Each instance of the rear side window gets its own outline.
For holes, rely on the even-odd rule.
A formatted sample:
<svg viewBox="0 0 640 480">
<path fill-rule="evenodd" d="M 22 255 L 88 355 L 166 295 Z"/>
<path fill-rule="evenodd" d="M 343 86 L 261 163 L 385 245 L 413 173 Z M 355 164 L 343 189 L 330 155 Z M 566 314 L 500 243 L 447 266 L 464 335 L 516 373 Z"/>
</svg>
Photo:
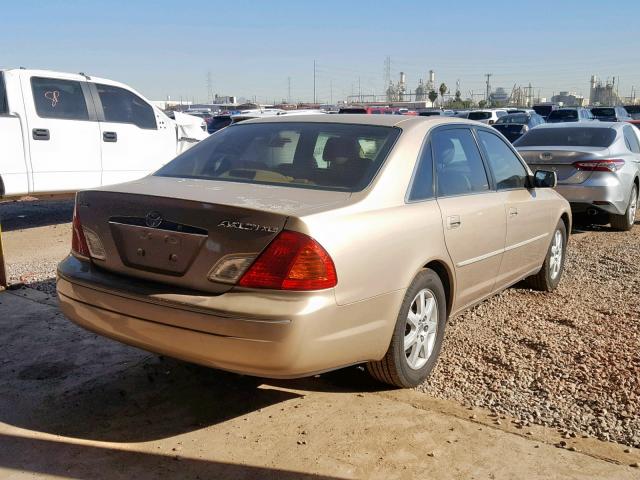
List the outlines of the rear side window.
<svg viewBox="0 0 640 480">
<path fill-rule="evenodd" d="M 438 196 L 444 196 L 461 195 L 480 192 L 489 190 L 489 181 L 480 154 L 470 129 L 457 129 L 443 130 L 435 132 L 432 137 L 434 160 L 436 164 Z"/>
<path fill-rule="evenodd" d="M 6 92 L 4 79 L 4 75 L 1 71 L 0 74 L 0 114 L 4 114 L 8 113 L 8 108 Z"/>
<path fill-rule="evenodd" d="M 628 144 L 630 150 L 635 153 L 640 153 L 640 145 L 637 137 L 635 133 L 632 129 L 632 127 L 625 126 L 623 130 L 624 132 L 625 139 Z"/>
<path fill-rule="evenodd" d="M 421 153 L 413 180 L 409 197 L 409 201 L 415 201 L 433 198 L 433 161 L 431 144 L 426 144 Z"/>
<path fill-rule="evenodd" d="M 541 146 L 580 146 L 605 148 L 610 146 L 616 138 L 616 130 L 609 128 L 575 127 L 567 128 L 546 128 L 542 127 L 533 129 L 514 142 L 514 146 L 518 147 Z"/>
<path fill-rule="evenodd" d="M 153 109 L 149 104 L 133 93 L 127 90 L 117 87 L 108 85 L 96 84 L 99 96 L 102 106 L 106 122 L 125 123 L 133 124 L 143 129 L 157 129 L 155 115 Z"/>
<path fill-rule="evenodd" d="M 486 153 L 488 162 L 493 172 L 498 190 L 521 188 L 526 188 L 527 173 L 523 165 L 511 149 L 497 136 L 491 133 L 479 129 L 478 137 Z"/>
<path fill-rule="evenodd" d="M 80 82 L 76 81 L 38 77 L 32 77 L 31 82 L 32 92 L 37 115 L 43 118 L 47 118 L 77 120 L 88 120 L 89 118 L 86 100 Z"/>
<path fill-rule="evenodd" d="M 185 178 L 195 178 L 243 183 L 281 185 L 291 187 L 346 191 L 360 191 L 369 184 L 386 158 L 401 130 L 392 127 L 318 122 L 235 123 L 196 145 L 159 170 L 155 175 Z"/>
</svg>

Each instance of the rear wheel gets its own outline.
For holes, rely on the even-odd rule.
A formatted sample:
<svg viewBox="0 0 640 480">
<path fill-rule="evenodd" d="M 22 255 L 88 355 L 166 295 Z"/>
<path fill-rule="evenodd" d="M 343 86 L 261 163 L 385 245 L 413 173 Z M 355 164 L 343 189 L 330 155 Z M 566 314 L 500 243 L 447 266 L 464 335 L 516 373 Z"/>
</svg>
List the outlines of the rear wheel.
<svg viewBox="0 0 640 480">
<path fill-rule="evenodd" d="M 377 380 L 398 387 L 405 388 L 417 386 L 429 376 L 438 358 L 444 334 L 447 316 L 444 288 L 439 277 L 433 270 L 425 269 L 418 274 L 407 291 L 401 307 L 388 351 L 382 360 L 368 363 L 367 370 Z"/>
<path fill-rule="evenodd" d="M 635 222 L 638 200 L 638 190 L 636 184 L 633 185 L 626 212 L 622 215 L 611 215 L 610 222 L 613 229 L 624 231 L 631 230 Z"/>
<path fill-rule="evenodd" d="M 538 273 L 529 277 L 525 281 L 530 287 L 541 291 L 552 291 L 557 287 L 560 281 L 564 267 L 565 259 L 567 233 L 564 222 L 561 219 L 554 230 L 549 248 L 542 267 Z"/>
</svg>

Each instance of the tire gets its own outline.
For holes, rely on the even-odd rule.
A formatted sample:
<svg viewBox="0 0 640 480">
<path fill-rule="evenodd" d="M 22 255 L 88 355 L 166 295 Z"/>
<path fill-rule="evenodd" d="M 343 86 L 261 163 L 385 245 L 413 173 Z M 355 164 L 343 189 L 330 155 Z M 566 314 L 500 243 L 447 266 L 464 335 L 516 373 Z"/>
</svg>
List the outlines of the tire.
<svg viewBox="0 0 640 480">
<path fill-rule="evenodd" d="M 610 221 L 611 227 L 617 230 L 624 231 L 630 231 L 634 224 L 638 201 L 638 190 L 636 185 L 634 184 L 632 188 L 627 209 L 623 215 L 610 215 Z"/>
<path fill-rule="evenodd" d="M 554 231 L 542 267 L 538 273 L 529 277 L 525 281 L 527 285 L 536 290 L 549 292 L 554 290 L 560 282 L 564 268 L 566 253 L 567 236 L 566 227 L 563 221 L 560 219 Z M 558 250 L 558 236 L 561 244 Z"/>
<path fill-rule="evenodd" d="M 443 284 L 439 277 L 433 270 L 426 269 L 418 273 L 406 293 L 398 315 L 389 348 L 384 357 L 379 361 L 368 362 L 367 367 L 369 374 L 379 381 L 401 388 L 408 388 L 418 386 L 429 376 L 435 365 L 441 349 L 447 318 L 447 304 Z M 420 314 L 419 305 L 423 306 L 424 315 Z M 409 348 L 405 351 L 405 340 L 408 341 Z M 415 343 L 411 343 L 411 339 L 415 339 Z M 434 310 L 428 310 L 431 305 Z"/>
</svg>

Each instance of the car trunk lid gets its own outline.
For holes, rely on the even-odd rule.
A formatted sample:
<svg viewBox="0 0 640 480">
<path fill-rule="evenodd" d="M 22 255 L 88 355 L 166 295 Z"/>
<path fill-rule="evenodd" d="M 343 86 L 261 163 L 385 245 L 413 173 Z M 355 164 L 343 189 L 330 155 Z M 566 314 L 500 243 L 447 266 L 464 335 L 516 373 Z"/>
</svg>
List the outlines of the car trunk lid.
<svg viewBox="0 0 640 480">
<path fill-rule="evenodd" d="M 234 284 L 209 280 L 209 275 L 213 268 L 221 259 L 239 255 L 258 254 L 283 230 L 288 218 L 349 197 L 342 192 L 324 192 L 338 195 L 319 195 L 313 191 L 306 203 L 294 200 L 300 192 L 282 192 L 289 189 L 264 189 L 227 182 L 196 182 L 165 178 L 160 181 L 149 180 L 98 190 L 79 192 L 77 199 L 78 214 L 89 244 L 99 242 L 105 259 L 92 259 L 95 265 L 117 274 L 217 294 L 229 290 Z M 151 195 L 151 191 L 163 191 L 166 196 Z"/>
<path fill-rule="evenodd" d="M 577 169 L 574 165 L 575 162 L 593 160 L 606 159 L 609 153 L 609 149 L 605 149 L 592 147 L 534 147 L 518 148 L 519 153 L 532 170 L 548 170 L 555 171 L 559 184 L 579 184 L 584 182 L 591 176 L 592 172 Z"/>
</svg>

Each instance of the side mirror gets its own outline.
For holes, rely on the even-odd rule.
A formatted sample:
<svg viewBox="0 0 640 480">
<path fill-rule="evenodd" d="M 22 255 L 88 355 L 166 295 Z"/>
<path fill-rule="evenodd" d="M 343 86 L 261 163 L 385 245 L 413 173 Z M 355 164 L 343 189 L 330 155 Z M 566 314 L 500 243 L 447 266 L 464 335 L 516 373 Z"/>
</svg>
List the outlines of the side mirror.
<svg viewBox="0 0 640 480">
<path fill-rule="evenodd" d="M 552 171 L 541 170 L 537 170 L 534 175 L 534 179 L 533 183 L 535 188 L 555 188 L 557 184 L 557 176 L 556 172 Z"/>
</svg>

